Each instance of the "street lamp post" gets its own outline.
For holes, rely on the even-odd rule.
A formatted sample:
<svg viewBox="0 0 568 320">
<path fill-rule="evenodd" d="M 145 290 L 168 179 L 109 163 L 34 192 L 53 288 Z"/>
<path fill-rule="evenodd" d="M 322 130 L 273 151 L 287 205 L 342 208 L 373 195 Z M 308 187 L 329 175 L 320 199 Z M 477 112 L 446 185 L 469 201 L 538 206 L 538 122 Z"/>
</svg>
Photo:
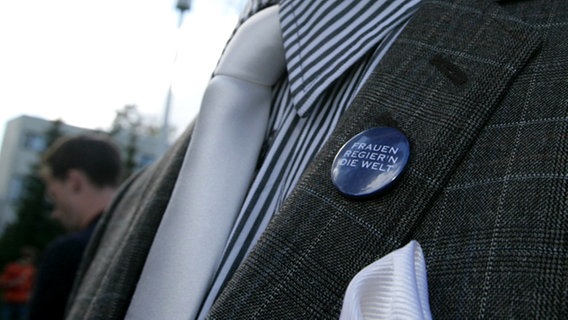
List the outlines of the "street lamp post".
<svg viewBox="0 0 568 320">
<path fill-rule="evenodd" d="M 185 12 L 185 11 L 189 11 L 191 8 L 191 0 L 178 0 L 176 6 L 176 7 L 180 13 L 180 17 L 178 25 L 178 27 L 180 27 L 182 22 L 183 16 Z"/>
<path fill-rule="evenodd" d="M 169 125 L 169 116 L 171 107 L 173 91 L 172 93 L 173 76 L 171 76 L 170 83 L 167 94 L 165 105 L 164 115 L 162 128 L 161 133 L 162 142 L 164 151 L 168 148 L 169 143 L 168 139 Z M 190 10 L 191 6 L 191 0 L 178 0 L 176 6 L 179 13 L 179 18 L 177 28 L 178 33 L 182 25 L 185 12 Z M 177 61 L 178 53 L 179 49 L 176 49 L 173 64 L 174 70 Z"/>
</svg>

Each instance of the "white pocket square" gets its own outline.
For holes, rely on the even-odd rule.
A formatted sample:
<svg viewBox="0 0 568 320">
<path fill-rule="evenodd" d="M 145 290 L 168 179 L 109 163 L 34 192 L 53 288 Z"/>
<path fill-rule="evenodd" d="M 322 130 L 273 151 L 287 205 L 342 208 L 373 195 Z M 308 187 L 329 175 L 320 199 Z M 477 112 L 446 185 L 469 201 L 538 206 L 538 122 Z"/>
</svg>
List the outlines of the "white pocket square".
<svg viewBox="0 0 568 320">
<path fill-rule="evenodd" d="M 346 291 L 340 318 L 341 320 L 364 319 L 432 319 L 429 304 L 425 261 L 422 250 L 418 242 L 413 240 L 404 247 L 394 251 L 361 270 L 351 281 Z"/>
</svg>

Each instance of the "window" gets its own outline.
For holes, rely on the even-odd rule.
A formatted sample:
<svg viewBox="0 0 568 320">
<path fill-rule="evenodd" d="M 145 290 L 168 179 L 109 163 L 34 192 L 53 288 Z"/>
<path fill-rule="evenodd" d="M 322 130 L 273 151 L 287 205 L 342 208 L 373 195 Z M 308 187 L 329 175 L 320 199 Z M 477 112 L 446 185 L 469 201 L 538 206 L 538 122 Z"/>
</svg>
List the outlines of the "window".
<svg viewBox="0 0 568 320">
<path fill-rule="evenodd" d="M 142 168 L 150 164 L 155 161 L 155 156 L 154 156 L 150 154 L 144 154 L 140 156 L 138 160 L 138 168 Z"/>
<path fill-rule="evenodd" d="M 24 186 L 24 181 L 23 177 L 19 176 L 17 176 L 11 178 L 9 185 L 8 195 L 8 199 L 10 202 L 14 202 L 18 200 L 21 196 L 23 192 Z"/>
<path fill-rule="evenodd" d="M 25 136 L 24 145 L 25 148 L 32 151 L 41 152 L 45 150 L 47 146 L 47 142 L 45 137 L 44 135 L 32 132 L 28 132 Z"/>
</svg>

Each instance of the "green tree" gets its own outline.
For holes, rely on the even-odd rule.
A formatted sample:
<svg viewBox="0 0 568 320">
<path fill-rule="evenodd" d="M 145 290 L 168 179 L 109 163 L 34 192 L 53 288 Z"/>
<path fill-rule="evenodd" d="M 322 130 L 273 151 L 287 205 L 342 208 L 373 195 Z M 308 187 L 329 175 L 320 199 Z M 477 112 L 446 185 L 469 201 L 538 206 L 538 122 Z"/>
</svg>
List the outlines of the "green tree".
<svg viewBox="0 0 568 320">
<path fill-rule="evenodd" d="M 29 245 L 35 247 L 41 252 L 52 240 L 63 232 L 62 228 L 50 218 L 51 208 L 45 199 L 45 185 L 38 175 L 38 163 L 33 164 L 29 175 L 24 178 L 22 194 L 17 203 L 16 208 L 16 217 L 15 221 L 6 227 L 5 231 L 0 239 L 0 265 L 3 266 L 8 262 L 16 259 L 19 255 L 19 250 L 22 246 Z M 46 146 L 51 145 L 61 134 L 60 129 L 62 122 L 57 119 L 46 133 Z"/>
<path fill-rule="evenodd" d="M 123 109 L 117 111 L 109 135 L 114 138 L 122 134 L 127 134 L 127 141 L 126 145 L 122 145 L 118 140 L 117 142 L 123 150 L 123 158 L 124 178 L 130 176 L 137 166 L 136 159 L 138 148 L 138 136 L 141 125 L 141 117 L 135 105 L 126 105 Z"/>
<path fill-rule="evenodd" d="M 158 127 L 150 124 L 146 121 L 143 121 L 143 117 L 138 110 L 136 105 L 126 105 L 120 110 L 116 111 L 116 115 L 109 131 L 109 134 L 123 151 L 124 179 L 131 175 L 134 171 L 138 169 L 139 165 L 137 160 L 139 149 L 138 144 L 141 136 L 154 136 L 158 135 L 160 131 Z M 121 141 L 126 141 L 125 143 Z"/>
</svg>

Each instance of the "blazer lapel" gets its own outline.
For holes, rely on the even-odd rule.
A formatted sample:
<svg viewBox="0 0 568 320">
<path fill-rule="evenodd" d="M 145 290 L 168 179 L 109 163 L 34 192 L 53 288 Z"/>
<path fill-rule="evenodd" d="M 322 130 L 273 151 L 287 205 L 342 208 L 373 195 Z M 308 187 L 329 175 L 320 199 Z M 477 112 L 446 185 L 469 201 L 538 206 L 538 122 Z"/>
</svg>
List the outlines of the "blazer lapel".
<svg viewBox="0 0 568 320">
<path fill-rule="evenodd" d="M 361 268 L 408 242 L 420 220 L 471 146 L 477 135 L 502 98 L 511 82 L 540 46 L 541 38 L 537 31 L 522 22 L 503 13 L 499 5 L 492 1 L 423 1 L 421 7 L 380 64 L 342 119 L 334 134 L 308 169 L 297 187 L 244 264 L 237 272 L 212 309 L 212 318 L 335 318 L 339 315 L 343 293 L 349 281 Z M 330 168 L 336 153 L 346 141 L 363 130 L 380 126 L 395 126 L 406 134 L 411 144 L 411 157 L 401 181 L 385 194 L 369 200 L 355 201 L 341 196 L 330 181 Z"/>
<path fill-rule="evenodd" d="M 407 236 L 431 202 L 470 147 L 484 124 L 492 113 L 517 73 L 528 61 L 541 44 L 541 37 L 535 29 L 502 13 L 498 5 L 492 2 L 472 1 L 425 1 L 420 9 L 362 90 L 353 105 L 343 118 L 334 135 L 309 173 L 317 172 L 322 180 L 326 179 L 333 158 L 341 146 L 354 135 L 368 128 L 380 126 L 396 126 L 407 135 L 411 143 L 411 159 L 403 178 L 391 192 L 374 200 L 357 203 L 365 210 L 360 211 L 366 221 L 376 221 L 376 226 L 382 233 L 383 243 L 388 243 L 378 255 L 384 255 L 409 240 Z M 334 194 L 331 185 L 322 193 L 305 179 L 300 188 L 321 195 Z M 351 200 L 334 196 L 340 207 L 354 206 Z"/>
</svg>

